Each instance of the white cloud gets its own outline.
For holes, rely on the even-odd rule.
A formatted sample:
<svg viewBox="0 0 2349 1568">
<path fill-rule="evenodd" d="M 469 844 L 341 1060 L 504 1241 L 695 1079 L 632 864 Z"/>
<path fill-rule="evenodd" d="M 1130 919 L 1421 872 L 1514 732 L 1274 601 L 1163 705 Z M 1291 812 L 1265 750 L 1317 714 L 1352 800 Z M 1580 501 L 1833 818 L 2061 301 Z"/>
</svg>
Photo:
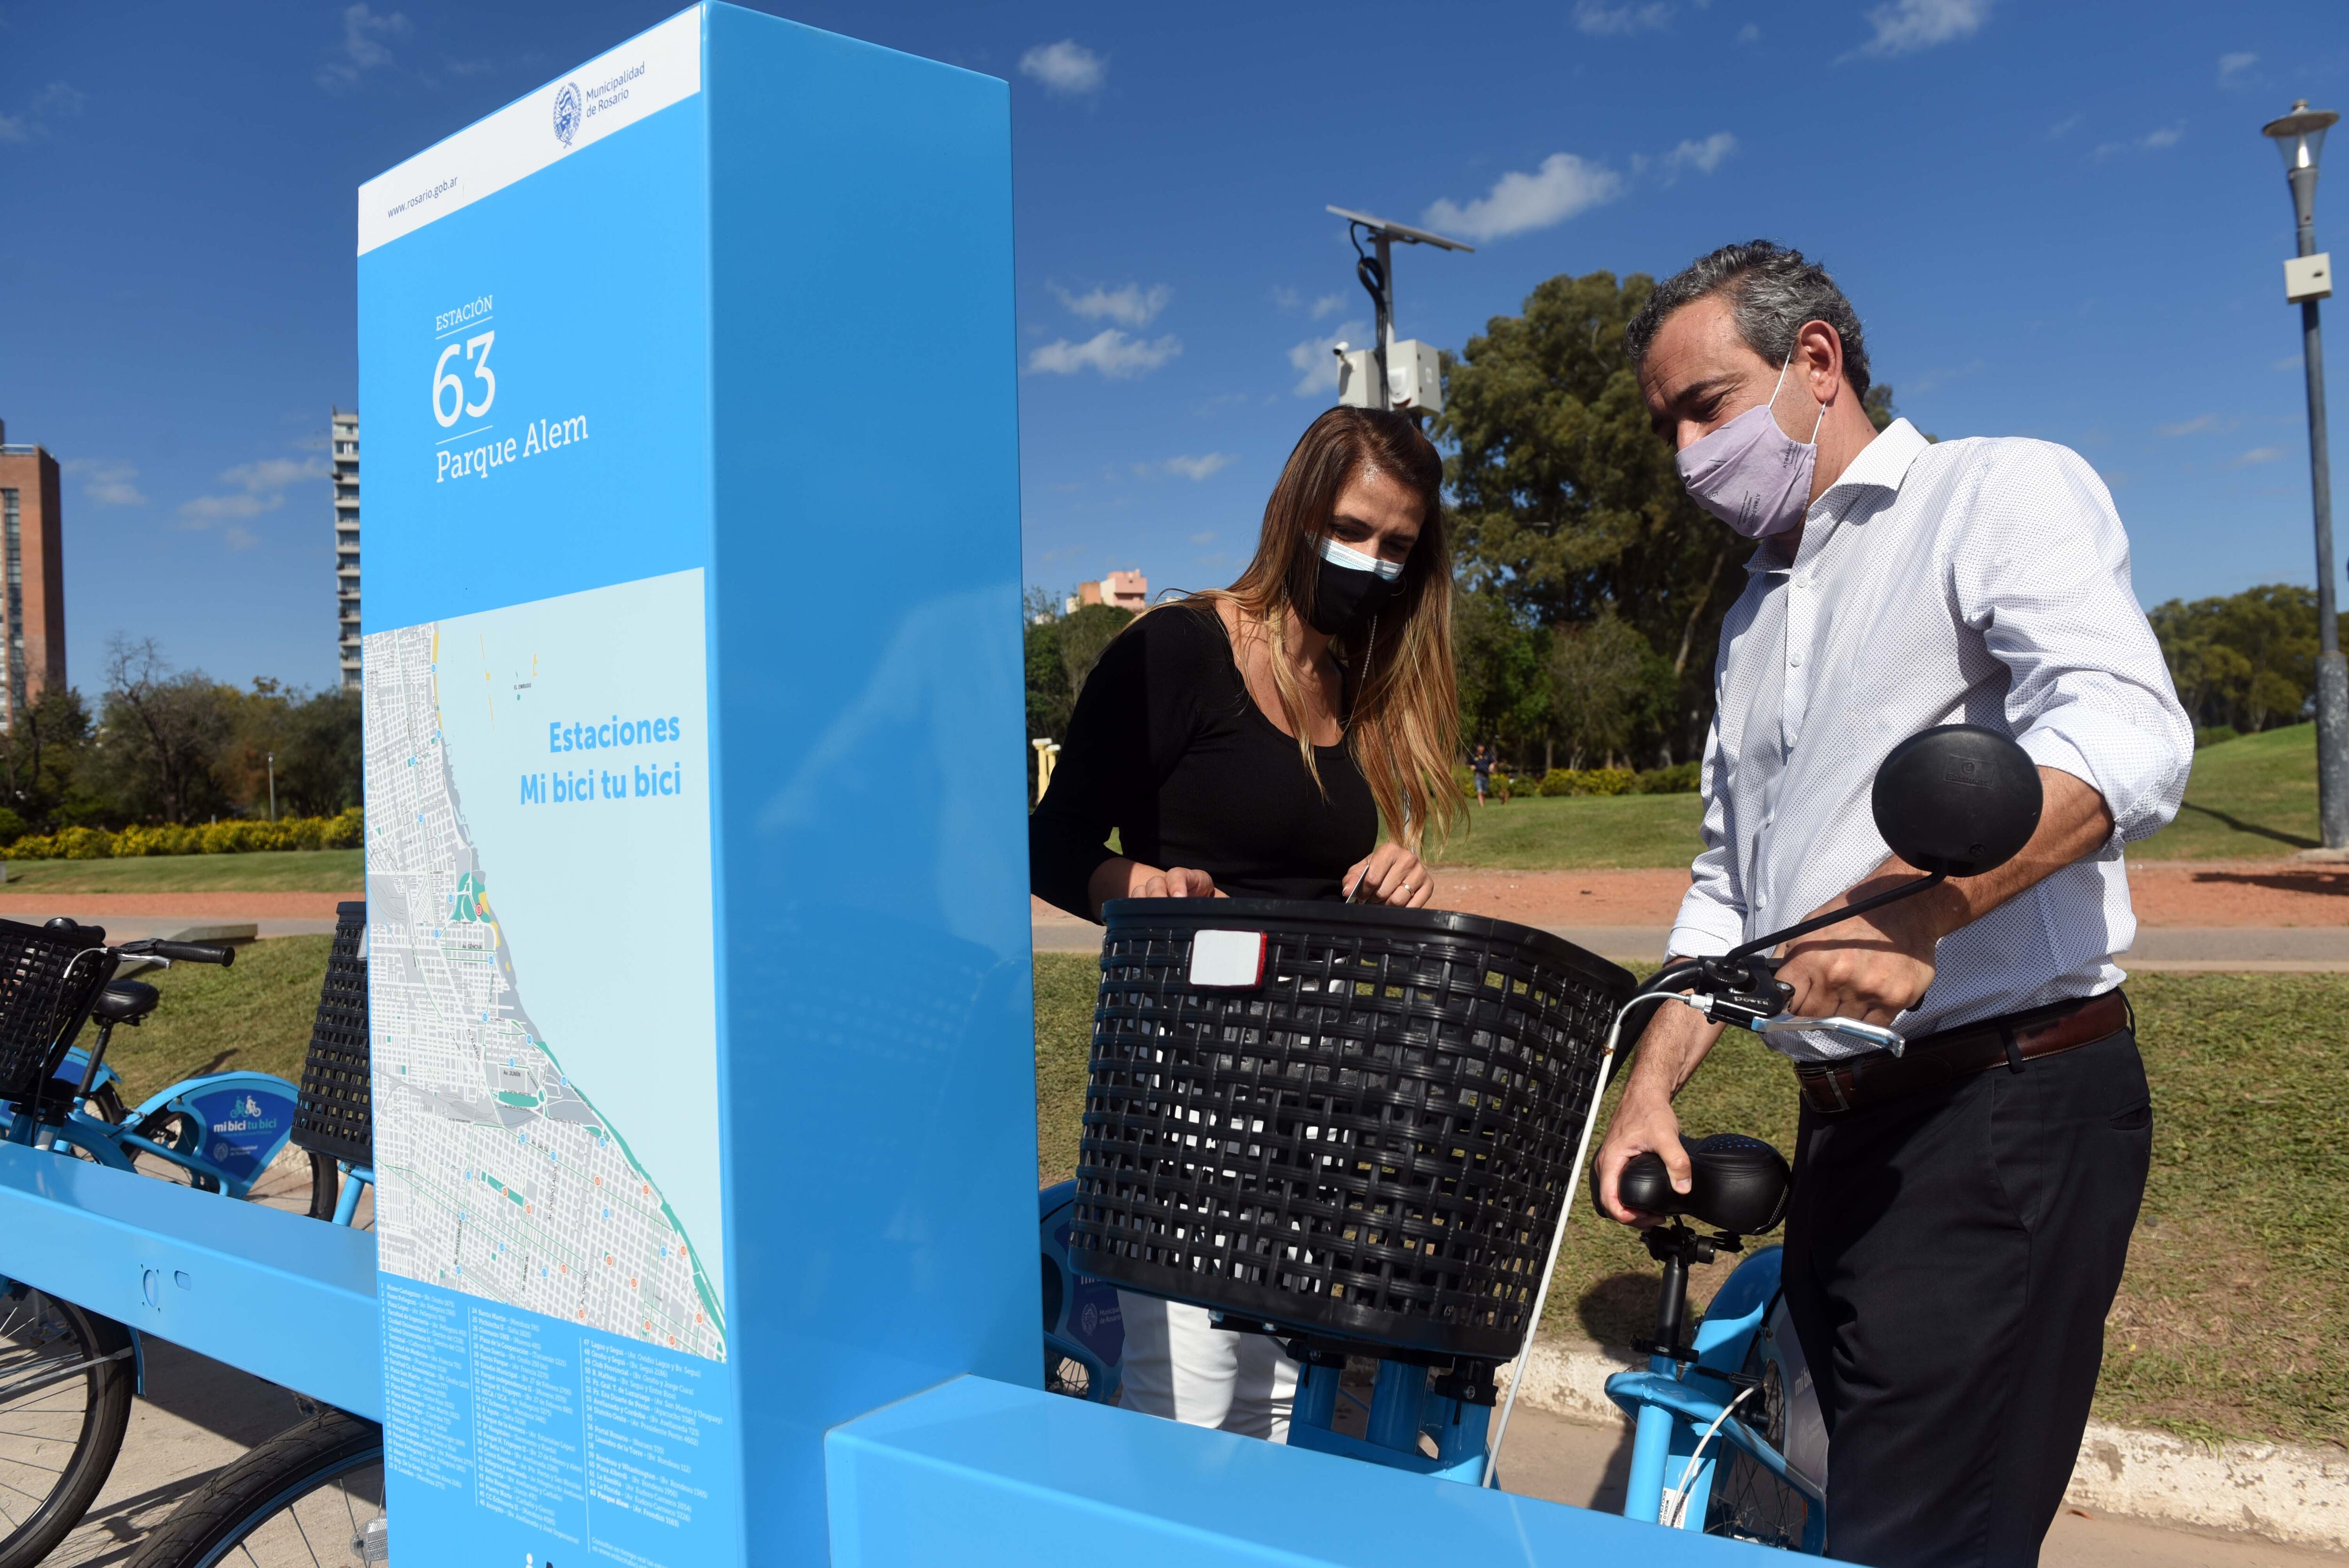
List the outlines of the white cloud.
<svg viewBox="0 0 2349 1568">
<path fill-rule="evenodd" d="M 2215 428 L 2221 423 L 2219 417 L 2209 412 L 2188 419 L 2162 424 L 2157 428 L 2157 433 L 2164 438 L 2174 438 Z"/>
<path fill-rule="evenodd" d="M 179 510 L 188 527 L 202 530 L 222 520 L 251 518 L 283 506 L 285 488 L 302 480 L 325 478 L 328 470 L 324 459 L 271 458 L 233 467 L 219 473 L 220 481 L 239 488 L 228 493 L 196 497 L 181 503 Z"/>
<path fill-rule="evenodd" d="M 1081 96 L 1099 90 L 1105 81 L 1105 59 L 1071 39 L 1064 39 L 1055 43 L 1030 47 L 1020 58 L 1019 70 L 1056 93 Z"/>
<path fill-rule="evenodd" d="M 1338 293 L 1319 296 L 1311 304 L 1309 313 L 1311 320 L 1319 321 L 1343 309 L 1345 304 L 1345 297 Z"/>
<path fill-rule="evenodd" d="M 1287 353 L 1291 367 L 1301 374 L 1293 389 L 1297 396 L 1335 395 L 1339 381 L 1339 362 L 1334 351 L 1340 343 L 1367 343 L 1369 329 L 1359 319 L 1342 323 L 1333 334 L 1294 345 Z"/>
<path fill-rule="evenodd" d="M 378 14 L 363 1 L 347 6 L 340 12 L 345 34 L 341 45 L 317 70 L 315 79 L 319 87 L 332 90 L 355 87 L 363 72 L 392 64 L 394 57 L 386 40 L 407 37 L 414 29 L 402 12 Z"/>
<path fill-rule="evenodd" d="M 1700 141 L 1686 139 L 1661 160 L 1669 175 L 1675 176 L 1684 169 L 1693 169 L 1704 174 L 1713 173 L 1737 147 L 1736 139 L 1733 134 L 1724 131 L 1715 133 Z"/>
<path fill-rule="evenodd" d="M 1886 57 L 1916 52 L 1969 36 L 1986 23 L 1993 0 L 1891 0 L 1867 12 L 1867 16 L 1876 31 L 1873 37 L 1852 53 L 1856 55 Z"/>
<path fill-rule="evenodd" d="M 1171 299 L 1171 288 L 1161 284 L 1145 290 L 1133 283 L 1113 291 L 1096 286 L 1080 297 L 1055 284 L 1049 285 L 1065 307 L 1077 315 L 1089 320 L 1107 318 L 1127 326 L 1141 328 L 1155 317 Z"/>
<path fill-rule="evenodd" d="M 148 499 L 135 485 L 139 470 L 131 464 L 106 459 L 71 459 L 60 465 L 64 473 L 80 478 L 82 496 L 92 503 L 101 505 L 137 506 L 147 504 Z"/>
<path fill-rule="evenodd" d="M 79 113 L 87 96 L 63 81 L 53 81 L 36 93 L 14 114 L 0 114 L 0 144 L 23 144 L 45 139 L 48 134 L 47 121 L 60 116 Z"/>
<path fill-rule="evenodd" d="M 1596 36 L 1626 36 L 1644 30 L 1662 28 L 1670 22 L 1674 8 L 1663 0 L 1636 0 L 1632 3 L 1612 5 L 1604 5 L 1599 0 L 1578 0 L 1574 10 L 1575 24 L 1584 33 Z"/>
<path fill-rule="evenodd" d="M 1509 171 L 1484 196 L 1461 206 L 1445 198 L 1426 208 L 1423 219 L 1431 227 L 1482 242 L 1548 227 L 1618 197 L 1623 190 L 1622 178 L 1613 170 L 1563 151 L 1546 158 L 1535 173 Z"/>
<path fill-rule="evenodd" d="M 1212 542 L 1217 536 L 1216 532 L 1211 531 L 1193 534 L 1188 541 L 1195 545 L 1202 545 Z"/>
<path fill-rule="evenodd" d="M 1737 33 L 1737 42 L 1744 44 L 1751 44 L 1758 41 L 1761 36 L 1761 30 L 1757 24 L 1748 23 Z"/>
<path fill-rule="evenodd" d="M 1038 347 L 1030 353 L 1028 368 L 1030 373 L 1071 375 L 1089 367 L 1110 378 L 1127 378 L 1159 367 L 1183 351 L 1179 339 L 1171 334 L 1148 342 L 1132 337 L 1115 328 L 1109 328 L 1081 344 L 1063 338 Z"/>
<path fill-rule="evenodd" d="M 1233 454 L 1212 452 L 1199 456 L 1179 456 L 1166 459 L 1162 466 L 1165 471 L 1196 481 L 1203 481 L 1227 467 L 1235 459 Z"/>
<path fill-rule="evenodd" d="M 2290 371 L 2302 369 L 2304 360 L 2301 355 L 2294 355 L 2271 362 L 2271 368 L 2277 371 Z"/>
<path fill-rule="evenodd" d="M 2243 85 L 2243 79 L 2251 67 L 2257 63 L 2260 57 L 2255 52 L 2234 52 L 2222 55 L 2219 59 L 2217 74 L 2219 85 L 2227 88 Z"/>
<path fill-rule="evenodd" d="M 2158 129 L 2132 140 L 2105 142 L 2098 145 L 2091 156 L 2099 161 L 2130 150 L 2163 150 L 2176 145 L 2182 138 L 2186 123 L 2182 121 L 2175 126 Z"/>
<path fill-rule="evenodd" d="M 223 541 L 232 550 L 242 551 L 250 549 L 260 542 L 258 537 L 241 526 L 232 526 L 224 531 Z"/>
<path fill-rule="evenodd" d="M 2048 133 L 2049 139 L 2060 139 L 2081 124 L 2085 117 L 2083 113 L 2075 113 L 2052 126 Z"/>
<path fill-rule="evenodd" d="M 2278 446 L 2266 446 L 2246 451 L 2234 460 L 2234 466 L 2254 465 L 2276 460 L 2284 455 L 2282 447 Z"/>
</svg>

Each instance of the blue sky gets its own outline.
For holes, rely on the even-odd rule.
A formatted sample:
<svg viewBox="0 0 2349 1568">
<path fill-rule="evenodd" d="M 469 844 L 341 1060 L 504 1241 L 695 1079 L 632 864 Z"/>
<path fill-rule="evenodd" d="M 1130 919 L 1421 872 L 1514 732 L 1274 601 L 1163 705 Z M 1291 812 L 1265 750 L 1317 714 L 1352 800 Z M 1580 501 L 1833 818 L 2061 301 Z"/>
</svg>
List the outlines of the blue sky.
<svg viewBox="0 0 2349 1568">
<path fill-rule="evenodd" d="M 2349 109 L 2349 29 L 2338 3 L 2024 5 L 2021 0 L 1561 0 L 1550 5 L 1097 6 L 960 3 L 796 5 L 794 18 L 1007 77 L 1013 83 L 1028 579 L 1055 588 L 1134 565 L 1157 587 L 1216 585 L 1237 573 L 1283 456 L 1330 392 L 1329 339 L 1365 339 L 1367 310 L 1331 201 L 1475 237 L 1475 255 L 1398 253 L 1400 329 L 1453 349 L 1555 273 L 1668 271 L 1722 241 L 1764 235 L 1799 245 L 1834 268 L 1864 317 L 1877 374 L 1921 427 L 1943 436 L 2024 433 L 2075 445 L 2108 478 L 2135 542 L 2137 586 L 2147 603 L 2313 577 L 2297 315 L 2281 294 L 2292 220 L 2279 162 L 2256 129 L 2298 97 Z M 358 182 L 674 10 L 668 4 L 0 4 L 0 420 L 65 459 L 71 674 L 94 688 L 109 634 L 155 634 L 176 659 L 225 678 L 332 679 L 331 523 L 323 454 L 327 407 L 355 400 L 352 231 Z M 2349 136 L 2318 205 L 2319 239 L 2349 234 Z"/>
</svg>

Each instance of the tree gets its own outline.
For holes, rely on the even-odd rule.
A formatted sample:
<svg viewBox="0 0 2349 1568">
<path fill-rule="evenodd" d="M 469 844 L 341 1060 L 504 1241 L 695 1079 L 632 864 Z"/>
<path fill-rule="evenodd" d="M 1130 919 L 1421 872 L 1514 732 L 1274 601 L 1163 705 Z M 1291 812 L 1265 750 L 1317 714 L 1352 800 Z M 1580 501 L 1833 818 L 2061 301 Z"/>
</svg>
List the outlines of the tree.
<svg viewBox="0 0 2349 1568">
<path fill-rule="evenodd" d="M 281 815 L 329 816 L 362 803 L 364 755 L 360 694 L 355 687 L 331 686 L 289 704 L 275 759 Z"/>
<path fill-rule="evenodd" d="M 1467 585 L 1496 595 L 1520 622 L 1544 627 L 1597 621 L 1610 610 L 1647 643 L 1673 676 L 1673 699 L 1626 743 L 1648 742 L 1684 758 L 1699 749 L 1713 702 L 1711 666 L 1722 616 L 1743 584 L 1735 564 L 1751 548 L 1687 498 L 1670 449 L 1655 436 L 1622 344 L 1622 329 L 1653 289 L 1652 279 L 1600 273 L 1552 278 L 1534 289 L 1519 316 L 1495 316 L 1450 366 L 1437 433 L 1455 444 L 1446 465 L 1456 520 L 1455 550 Z"/>
<path fill-rule="evenodd" d="M 34 831 L 52 831 L 57 827 L 95 820 L 105 815 L 103 804 L 89 795 L 82 774 L 93 728 L 88 705 L 78 691 L 69 687 L 50 687 L 36 698 L 0 743 L 0 797 Z"/>
<path fill-rule="evenodd" d="M 119 636 L 109 640 L 106 693 L 98 738 L 97 770 L 111 804 L 129 820 L 186 823 L 233 803 L 216 771 L 226 758 L 236 727 L 238 694 L 194 671 L 175 672 L 152 638 L 132 643 Z"/>
<path fill-rule="evenodd" d="M 1453 637 L 1463 738 L 1472 747 L 1492 742 L 1501 753 L 1517 755 L 1522 762 L 1527 748 L 1542 739 L 1548 721 L 1549 690 L 1542 653 L 1544 632 L 1524 622 L 1504 596 L 1491 592 L 1461 591 L 1453 595 Z"/>
<path fill-rule="evenodd" d="M 1676 684 L 1673 672 L 1640 634 L 1624 623 L 1609 605 L 1593 623 L 1553 628 L 1548 663 L 1553 732 L 1568 749 L 1569 768 L 1597 762 L 1614 767 L 1637 736 L 1670 709 Z"/>
<path fill-rule="evenodd" d="M 2313 703 L 2318 631 L 2314 590 L 2293 585 L 2271 583 L 2227 597 L 2187 602 L 2172 599 L 2148 614 L 2182 704 L 2198 728 L 2226 726 L 2245 733 L 2302 721 Z M 2349 638 L 2349 616 L 2342 617 L 2343 635 Z"/>
</svg>

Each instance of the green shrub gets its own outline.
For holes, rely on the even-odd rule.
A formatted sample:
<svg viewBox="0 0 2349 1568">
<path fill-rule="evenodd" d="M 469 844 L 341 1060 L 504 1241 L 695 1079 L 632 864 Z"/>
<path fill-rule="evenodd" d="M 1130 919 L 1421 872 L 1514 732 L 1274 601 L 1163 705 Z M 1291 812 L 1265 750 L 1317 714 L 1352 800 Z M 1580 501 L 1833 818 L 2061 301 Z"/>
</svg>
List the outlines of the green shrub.
<svg viewBox="0 0 2349 1568">
<path fill-rule="evenodd" d="M 1568 796 L 1611 796 L 1624 794 L 1632 788 L 1634 775 L 1628 769 L 1604 768 L 1583 769 L 1552 769 L 1539 779 L 1538 792 L 1545 797 Z"/>
<path fill-rule="evenodd" d="M 18 813 L 12 809 L 0 806 L 0 846 L 4 846 L 24 836 L 27 831 L 28 826 Z"/>
<path fill-rule="evenodd" d="M 354 807 L 335 817 L 286 819 L 275 821 L 237 819 L 203 825 L 135 825 L 115 832 L 87 826 L 66 827 L 53 835 L 21 835 L 6 845 L 7 857 L 14 860 L 128 858 L 150 856 L 355 848 L 363 841 L 363 813 Z"/>
<path fill-rule="evenodd" d="M 1630 792 L 1640 794 L 1672 794 L 1695 792 L 1701 787 L 1701 763 L 1691 761 L 1667 767 L 1645 770 L 1637 775 L 1630 787 Z"/>
<path fill-rule="evenodd" d="M 112 858 L 114 835 L 103 829 L 88 827 L 69 827 L 55 834 L 56 858 L 70 860 L 89 860 Z"/>
</svg>

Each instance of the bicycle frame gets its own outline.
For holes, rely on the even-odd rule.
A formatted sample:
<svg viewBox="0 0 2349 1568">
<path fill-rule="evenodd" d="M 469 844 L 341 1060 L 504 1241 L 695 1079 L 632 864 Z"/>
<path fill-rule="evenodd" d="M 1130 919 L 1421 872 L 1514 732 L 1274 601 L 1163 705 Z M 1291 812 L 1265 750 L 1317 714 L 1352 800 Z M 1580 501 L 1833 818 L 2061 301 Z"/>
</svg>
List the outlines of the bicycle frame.
<svg viewBox="0 0 2349 1568">
<path fill-rule="evenodd" d="M 266 1073 L 238 1071 L 191 1078 L 171 1086 L 131 1110 L 122 1124 L 108 1123 L 76 1108 L 57 1128 L 37 1130 L 33 1139 L 36 1148 L 61 1142 L 115 1170 L 135 1170 L 137 1155 L 146 1153 L 185 1170 L 231 1197 L 242 1199 L 284 1148 L 291 1134 L 298 1092 L 294 1085 Z M 181 1116 L 180 1138 L 168 1143 L 144 1136 L 132 1130 L 164 1113 Z"/>
<path fill-rule="evenodd" d="M 1736 1268 L 1717 1294 L 1693 1337 L 1687 1364 L 1663 1355 L 1651 1356 L 1647 1372 L 1621 1372 L 1607 1379 L 1606 1391 L 1637 1423 L 1623 1515 L 1630 1518 L 1702 1532 L 1712 1490 L 1727 1447 L 1743 1451 L 1808 1502 L 1801 1550 L 1815 1555 L 1824 1553 L 1825 1489 L 1795 1467 L 1733 1408 L 1743 1391 L 1738 1381 L 1778 1295 L 1783 1249 L 1774 1246 L 1756 1251 Z"/>
</svg>

